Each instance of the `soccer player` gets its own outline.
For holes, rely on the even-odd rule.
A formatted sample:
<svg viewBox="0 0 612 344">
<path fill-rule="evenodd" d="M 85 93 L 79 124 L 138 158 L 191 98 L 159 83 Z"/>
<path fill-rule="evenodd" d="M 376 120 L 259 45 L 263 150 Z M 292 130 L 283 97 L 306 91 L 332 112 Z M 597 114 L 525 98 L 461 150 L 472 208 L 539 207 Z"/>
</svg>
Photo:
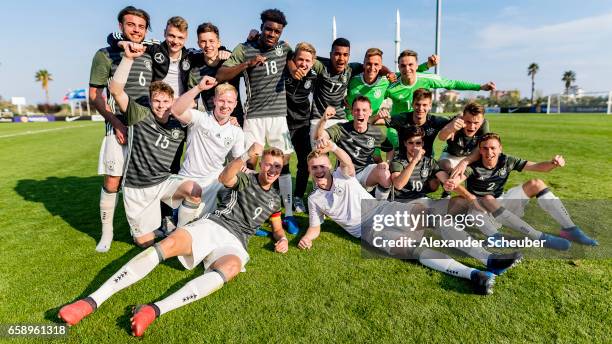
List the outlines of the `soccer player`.
<svg viewBox="0 0 612 344">
<path fill-rule="evenodd" d="M 450 171 L 464 158 L 471 155 L 477 155 L 478 147 L 478 140 L 484 135 L 490 132 L 488 122 L 485 118 L 484 107 L 476 102 L 469 102 L 464 107 L 462 114 L 456 116 L 441 129 L 438 134 L 438 139 L 448 142 L 440 157 L 440 166 L 446 171 Z"/>
<path fill-rule="evenodd" d="M 308 158 L 309 171 L 313 180 L 317 187 L 308 198 L 309 208 L 309 228 L 298 244 L 299 249 L 311 249 L 313 242 L 319 235 L 324 215 L 329 217 L 354 237 L 360 238 L 368 244 L 374 244 L 371 228 L 364 223 L 371 223 L 375 214 L 391 214 L 401 211 L 416 215 L 425 211 L 425 207 L 417 203 L 407 205 L 402 203 L 381 201 L 373 208 L 362 209 L 362 201 L 374 199 L 361 185 L 355 177 L 355 169 L 350 157 L 347 153 L 332 142 L 323 140 L 318 143 L 318 149 L 310 154 Z M 454 260 L 450 257 L 442 253 L 428 248 L 417 247 L 413 249 L 407 248 L 387 251 L 387 254 L 414 257 L 422 264 L 431 268 L 445 273 L 472 281 L 476 292 L 486 295 L 492 293 L 495 277 L 493 273 L 468 267 Z M 382 233 L 388 239 L 410 239 L 419 241 L 423 235 L 423 229 L 418 222 L 413 230 L 406 231 L 391 229 Z M 332 151 L 339 162 L 339 166 L 332 175 L 331 171 L 331 163 L 326 153 Z M 502 263 L 509 267 L 516 262 L 512 260 L 507 260 Z"/>
<path fill-rule="evenodd" d="M 285 42 L 279 40 L 287 23 L 285 16 L 279 9 L 269 9 L 261 12 L 261 33 L 258 39 L 254 41 L 247 41 L 236 46 L 230 57 L 217 72 L 216 78 L 218 82 L 230 80 L 243 73 L 246 86 L 247 100 L 245 106 L 244 130 L 246 146 L 250 146 L 254 142 L 279 148 L 285 153 L 285 165 L 279 180 L 279 187 L 285 209 L 285 223 L 290 234 L 296 234 L 300 231 L 296 220 L 293 216 L 292 197 L 292 180 L 289 168 L 289 159 L 294 150 L 292 145 L 286 118 L 287 114 L 287 105 L 285 85 L 283 78 L 283 71 L 287 62 L 292 56 L 291 47 Z M 253 169 L 256 164 L 256 159 L 248 163 L 249 167 Z"/>
<path fill-rule="evenodd" d="M 396 82 L 390 85 L 385 94 L 385 98 L 390 98 L 393 102 L 390 115 L 394 115 L 410 111 L 412 106 L 413 92 L 420 88 L 430 89 L 435 88 L 443 88 L 457 90 L 495 90 L 495 83 L 489 82 L 482 85 L 465 81 L 453 80 L 444 79 L 435 74 L 417 73 L 418 57 L 417 53 L 411 50 L 404 50 L 398 58 L 398 62 L 400 71 L 400 79 Z"/>
<path fill-rule="evenodd" d="M 373 156 L 374 150 L 378 147 L 386 151 L 392 151 L 392 146 L 386 135 L 387 131 L 385 126 L 370 125 L 368 121 L 372 111 L 369 99 L 363 96 L 358 96 L 353 102 L 352 106 L 353 120 L 349 122 L 336 124 L 325 129 L 327 120 L 334 116 L 336 109 L 330 106 L 326 111 L 325 116 L 318 122 L 316 140 L 331 140 L 349 154 L 356 172 L 355 176 L 362 186 L 369 190 L 376 186 L 376 199 L 387 199 L 391 182 L 388 162 L 374 163 Z"/>
<path fill-rule="evenodd" d="M 179 176 L 171 174 L 171 166 L 179 148 L 185 137 L 185 132 L 180 122 L 170 115 L 170 109 L 174 100 L 174 90 L 162 81 L 152 82 L 150 89 L 150 107 L 139 104 L 124 91 L 134 60 L 144 54 L 144 49 L 136 50 L 129 46 L 125 51 L 121 62 L 117 68 L 109 85 L 109 89 L 121 112 L 126 114 L 129 131 L 129 149 L 124 176 L 124 207 L 134 241 L 138 246 L 145 247 L 152 245 L 155 238 L 154 231 L 158 228 L 161 221 L 161 214 L 159 205 L 161 200 L 172 208 L 178 208 L 178 225 L 183 225 L 197 217 L 200 203 L 201 188 L 194 182 Z M 207 87 L 215 86 L 213 81 Z"/>
<path fill-rule="evenodd" d="M 176 118 L 187 127 L 187 146 L 183 163 L 179 174 L 197 182 L 202 189 L 203 214 L 209 213 L 217 209 L 217 194 L 224 187 L 217 179 L 223 168 L 223 164 L 227 155 L 231 151 L 233 158 L 240 157 L 244 152 L 244 136 L 241 128 L 230 123 L 230 117 L 237 104 L 238 95 L 236 90 L 229 82 L 214 87 L 215 93 L 213 100 L 214 106 L 210 112 L 202 112 L 190 108 L 194 99 L 200 92 L 213 89 L 210 85 L 215 85 L 216 81 L 211 76 L 204 76 L 196 86 L 184 94 L 173 104 L 171 111 Z"/>
<path fill-rule="evenodd" d="M 287 99 L 287 123 L 291 137 L 291 141 L 296 153 L 297 159 L 297 169 L 295 185 L 295 190 L 293 196 L 293 205 L 296 213 L 302 213 L 306 211 L 304 203 L 302 199 L 306 190 L 308 179 L 308 171 L 306 161 L 307 156 L 311 150 L 310 141 L 310 119 L 311 105 L 310 98 L 318 74 L 312 68 L 316 58 L 316 50 L 312 45 L 306 42 L 302 42 L 296 45 L 293 61 L 298 69 L 303 72 L 304 76 L 300 80 L 293 78 L 287 67 L 285 70 L 285 83 Z"/>
<path fill-rule="evenodd" d="M 462 206 L 456 207 L 460 210 L 455 212 L 454 199 L 450 200 L 431 199 L 427 195 L 428 191 L 426 187 L 431 178 L 435 178 L 443 185 L 448 179 L 448 174 L 440 169 L 435 159 L 427 156 L 423 147 L 425 135 L 422 127 L 412 126 L 403 129 L 401 135 L 404 139 L 405 155 L 397 155 L 391 165 L 391 177 L 394 189 L 394 201 L 406 203 L 418 203 L 426 207 L 430 213 L 439 215 L 456 214 L 461 210 Z M 487 266 L 487 270 L 499 275 L 509 267 L 505 266 L 500 269 L 496 267 L 500 262 L 513 261 L 515 265 L 522 259 L 522 255 L 518 252 L 507 254 L 492 254 L 479 245 L 473 245 L 469 247 L 460 246 L 458 249 L 479 260 Z M 459 229 L 439 223 L 435 227 L 439 232 L 443 239 L 456 241 L 471 240 L 470 236 L 461 228 Z M 466 199 L 475 198 L 460 185 L 452 185 L 455 191 Z"/>
<path fill-rule="evenodd" d="M 93 312 L 104 302 L 113 295 L 142 279 L 164 260 L 177 257 L 184 267 L 191 270 L 203 261 L 205 270 L 203 275 L 193 279 L 180 289 L 162 300 L 150 304 L 137 306 L 131 319 L 131 327 L 133 335 L 142 336 L 149 325 L 158 317 L 170 311 L 205 297 L 222 287 L 242 271 L 249 260 L 249 256 L 246 250 L 249 238 L 266 219 L 270 218 L 274 229 L 275 251 L 281 253 L 288 252 L 288 243 L 283 231 L 280 219 L 281 195 L 271 186 L 278 177 L 283 165 L 283 152 L 275 148 L 264 150 L 260 165 L 260 172 L 256 174 L 246 174 L 240 171 L 245 165 L 245 161 L 261 154 L 263 148 L 255 143 L 246 154 L 227 165 L 219 177 L 219 181 L 231 190 L 216 212 L 178 229 L 162 241 L 138 254 L 106 281 L 102 286 L 87 297 L 62 307 L 57 315 L 69 325 L 74 325 Z"/>
<path fill-rule="evenodd" d="M 467 190 L 478 198 L 478 202 L 494 217 L 497 222 L 521 232 L 531 239 L 544 240 L 544 247 L 560 250 L 566 250 L 570 248 L 570 240 L 586 245 L 598 245 L 597 241 L 590 238 L 573 222 L 560 199 L 556 196 L 552 192 L 541 179 L 532 179 L 505 192 L 503 190 L 512 170 L 522 171 L 548 172 L 556 168 L 565 166 L 565 162 L 563 156 L 557 155 L 550 160 L 536 163 L 507 155 L 502 152 L 501 138 L 496 133 L 488 133 L 479 139 L 480 160 L 470 165 L 465 172 Z M 550 234 L 540 232 L 521 219 L 524 213 L 524 208 L 531 198 L 536 198 L 539 206 L 561 225 L 560 238 Z M 479 228 L 485 235 L 499 239 L 503 238 L 494 224 L 490 223 Z"/>
<path fill-rule="evenodd" d="M 97 51 L 92 62 L 89 85 L 89 100 L 97 111 L 106 119 L 106 134 L 102 142 L 99 158 L 98 174 L 105 175 L 100 197 L 100 212 L 102 227 L 102 233 L 101 238 L 96 247 L 97 252 L 106 252 L 110 249 L 113 237 L 113 219 L 125 161 L 127 137 L 127 121 L 116 106 L 113 98 L 107 93 L 108 104 L 104 98 L 104 90 L 108 85 L 108 80 L 112 78 L 121 60 L 123 54 L 121 50 L 108 46 Z M 126 93 L 134 101 L 144 105 L 148 105 L 149 99 L 149 88 L 152 77 L 152 62 L 150 56 L 144 55 L 135 59 L 124 87 Z M 150 27 L 150 17 L 146 11 L 129 6 L 120 11 L 118 15 L 119 29 L 130 42 L 141 43 L 144 39 L 147 31 Z"/>
<path fill-rule="evenodd" d="M 401 134 L 402 130 L 411 126 L 416 126 L 423 129 L 424 137 L 424 143 L 423 148 L 427 157 L 434 158 L 434 142 L 439 132 L 450 121 L 447 117 L 432 115 L 429 113 L 432 107 L 432 92 L 426 89 L 417 89 L 414 93 L 412 103 L 412 111 L 389 117 L 383 116 L 386 125 L 391 128 L 396 129 Z M 403 144 L 393 147 L 398 149 L 400 156 L 406 156 L 405 148 Z M 406 140 L 400 136 L 399 142 L 402 143 Z M 378 119 L 375 115 L 375 120 Z"/>
<path fill-rule="evenodd" d="M 347 93 L 348 84 L 351 77 L 360 73 L 364 70 L 362 63 L 349 63 L 350 51 L 350 42 L 344 38 L 337 38 L 332 44 L 329 59 L 321 58 L 312 66 L 318 76 L 313 95 L 313 104 L 311 114 L 311 129 L 310 133 L 311 141 L 311 145 L 314 146 L 315 137 L 317 125 L 328 107 L 332 106 L 335 110 L 335 115 L 332 119 L 328 119 L 326 124 L 328 128 L 334 124 L 347 122 L 345 111 L 345 97 Z M 393 74 L 384 66 L 378 71 L 384 75 L 389 74 Z M 293 77 L 300 79 L 302 72 L 292 70 Z M 293 67 L 289 64 L 290 70 Z"/>
<path fill-rule="evenodd" d="M 201 50 L 191 58 L 192 63 L 189 81 L 189 87 L 192 88 L 196 86 L 204 76 L 209 76 L 214 77 L 221 66 L 229 57 L 231 53 L 221 46 L 219 30 L 214 24 L 207 22 L 198 26 L 197 31 L 198 45 Z M 238 76 L 228 82 L 238 91 L 237 105 L 231 115 L 236 118 L 242 127 L 244 118 L 241 100 L 239 90 L 240 77 Z M 206 112 L 213 112 L 214 105 L 215 90 L 211 89 L 200 93 L 202 103 Z"/>
</svg>

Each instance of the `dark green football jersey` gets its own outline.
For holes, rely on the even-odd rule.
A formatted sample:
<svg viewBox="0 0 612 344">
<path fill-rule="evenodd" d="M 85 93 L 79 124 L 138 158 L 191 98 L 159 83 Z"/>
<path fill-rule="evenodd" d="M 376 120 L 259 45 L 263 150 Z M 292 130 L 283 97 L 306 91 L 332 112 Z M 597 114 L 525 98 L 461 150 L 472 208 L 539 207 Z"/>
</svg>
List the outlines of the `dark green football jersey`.
<svg viewBox="0 0 612 344">
<path fill-rule="evenodd" d="M 484 167 L 481 160 L 472 164 L 466 169 L 465 174 L 467 176 L 466 185 L 468 191 L 477 196 L 493 195 L 496 198 L 501 196 L 511 171 L 515 170 L 520 172 L 528 162 L 525 160 L 506 155 L 502 153 L 499 157 L 497 165 L 491 169 Z"/>
<path fill-rule="evenodd" d="M 159 123 L 149 107 L 143 106 L 130 99 L 126 114 L 129 126 L 128 153 L 124 175 L 125 187 L 143 188 L 159 184 L 167 179 L 171 174 L 172 163 L 185 137 L 185 131 L 180 122 L 171 116 L 165 124 Z"/>
<path fill-rule="evenodd" d="M 478 141 L 481 136 L 490 132 L 488 122 L 486 118 L 479 129 L 474 136 L 470 137 L 465 134 L 464 130 L 460 130 L 455 133 L 452 139 L 447 140 L 447 145 L 443 151 L 454 156 L 460 157 L 464 157 L 469 155 L 476 149 L 478 149 Z"/>
<path fill-rule="evenodd" d="M 153 78 L 152 61 L 150 55 L 145 54 L 135 59 L 130 70 L 124 90 L 129 97 L 141 105 L 148 106 L 149 102 L 149 87 Z M 98 50 L 94 56 L 91 67 L 89 85 L 96 88 L 107 88 L 109 82 L 116 70 L 124 54 L 122 50 L 107 47 Z M 117 107 L 114 100 L 107 89 L 107 102 L 112 112 L 125 124 L 126 120 Z M 107 135 L 113 129 L 107 122 Z"/>
<path fill-rule="evenodd" d="M 254 235 L 258 227 L 260 226 L 272 215 L 281 211 L 281 197 L 278 191 L 273 187 L 266 191 L 259 185 L 258 174 L 246 174 L 240 171 L 237 175 L 237 183 L 223 198 L 217 210 L 206 217 L 211 220 L 221 225 L 240 240 L 244 247 L 247 248 L 249 238 Z"/>
<path fill-rule="evenodd" d="M 354 128 L 353 121 L 337 124 L 326 129 L 331 139 L 350 156 L 357 173 L 364 169 L 367 165 L 375 163 L 372 156 L 374 152 L 375 148 L 379 148 L 387 152 L 392 150 L 392 145 L 387 138 L 387 130 L 385 126 L 372 125 L 368 125 L 368 129 L 362 133 L 357 132 Z"/>
<path fill-rule="evenodd" d="M 425 135 L 423 148 L 427 157 L 434 157 L 434 148 L 433 150 L 434 143 L 439 132 L 450 120 L 446 117 L 432 115 L 428 114 L 425 122 L 421 127 L 423 130 Z M 402 130 L 410 126 L 414 125 L 413 112 L 402 113 L 392 116 L 386 123 L 389 127 L 397 130 L 399 138 L 398 142 L 399 150 L 400 156 L 406 156 L 405 147 L 403 143 L 404 139 L 402 136 Z"/>
<path fill-rule="evenodd" d="M 401 190 L 395 189 L 395 200 L 411 200 L 425 197 L 430 190 L 428 184 L 428 180 L 441 170 L 435 160 L 424 155 L 421 160 L 416 165 L 410 177 L 408 182 Z M 410 162 L 406 159 L 394 159 L 390 167 L 391 173 L 397 172 L 401 173 Z"/>
<path fill-rule="evenodd" d="M 243 73 L 246 90 L 247 98 L 244 108 L 245 118 L 276 117 L 285 117 L 287 114 L 287 106 L 285 86 L 285 81 L 283 78 L 283 74 L 288 56 L 291 56 L 292 51 L 290 46 L 286 43 L 281 41 L 273 48 L 267 50 L 260 46 L 258 41 L 249 42 L 238 44 L 232 52 L 231 57 L 222 65 L 228 67 L 232 67 L 252 59 L 259 55 L 266 57 L 266 61 L 262 64 L 254 67 L 245 69 Z"/>
<path fill-rule="evenodd" d="M 358 63 L 349 63 L 341 73 L 337 74 L 334 73 L 329 59 L 321 58 L 315 62 L 312 69 L 317 73 L 316 83 L 313 95 L 313 102 L 311 118 L 317 119 L 321 118 L 327 106 L 332 106 L 336 109 L 336 113 L 333 119 L 345 119 L 345 98 L 347 94 L 347 88 L 351 77 L 355 74 L 361 73 L 362 69 L 362 65 Z"/>
</svg>

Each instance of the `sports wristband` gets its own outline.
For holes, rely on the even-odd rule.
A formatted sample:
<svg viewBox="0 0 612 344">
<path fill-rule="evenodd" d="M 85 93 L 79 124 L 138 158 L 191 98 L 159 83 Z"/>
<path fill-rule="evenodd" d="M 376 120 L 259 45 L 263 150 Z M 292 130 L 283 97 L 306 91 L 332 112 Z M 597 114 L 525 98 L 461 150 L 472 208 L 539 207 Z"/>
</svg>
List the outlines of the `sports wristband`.
<svg viewBox="0 0 612 344">
<path fill-rule="evenodd" d="M 250 156 L 248 152 L 249 151 L 245 151 L 240 157 L 241 160 L 246 163 L 250 158 Z"/>
<path fill-rule="evenodd" d="M 280 243 L 281 241 L 286 240 L 288 241 L 289 240 L 285 237 L 283 237 L 276 242 L 276 243 Z"/>
</svg>

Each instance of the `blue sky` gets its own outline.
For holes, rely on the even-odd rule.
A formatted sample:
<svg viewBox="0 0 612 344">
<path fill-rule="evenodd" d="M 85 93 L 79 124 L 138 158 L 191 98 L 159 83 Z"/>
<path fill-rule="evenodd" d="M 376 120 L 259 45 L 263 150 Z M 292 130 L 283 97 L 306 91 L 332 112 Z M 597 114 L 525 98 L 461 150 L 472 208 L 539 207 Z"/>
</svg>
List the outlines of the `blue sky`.
<svg viewBox="0 0 612 344">
<path fill-rule="evenodd" d="M 223 45 L 231 48 L 244 39 L 249 29 L 259 27 L 259 14 L 263 9 L 276 7 L 284 11 L 289 22 L 282 37 L 293 46 L 301 40 L 313 43 L 321 55 L 327 54 L 331 41 L 331 17 L 336 15 L 338 35 L 349 39 L 352 44 L 352 61 L 361 61 L 365 50 L 370 47 L 379 47 L 385 52 L 384 63 L 393 66 L 393 45 L 396 7 L 401 10 L 401 47 L 415 50 L 423 57 L 433 53 L 435 42 L 435 0 L 383 1 L 167 1 L 160 2 L 140 1 L 115 1 L 81 2 L 78 6 L 68 1 L 43 2 L 24 0 L 3 3 L 0 25 L 4 34 L 0 51 L 0 95 L 5 99 L 14 96 L 26 96 L 28 103 L 42 102 L 45 98 L 40 85 L 34 81 L 35 70 L 46 68 L 52 73 L 54 80 L 50 85 L 51 102 L 60 102 L 66 90 L 87 87 L 90 64 L 95 51 L 105 45 L 106 34 L 117 29 L 116 14 L 123 7 L 130 4 L 146 9 L 151 14 L 153 30 L 148 36 L 162 39 L 165 22 L 172 15 L 182 15 L 191 24 L 188 46 L 196 47 L 195 29 L 200 22 L 211 21 L 219 26 Z M 441 76 L 451 79 L 460 79 L 478 82 L 495 81 L 500 89 L 519 89 L 522 96 L 529 96 L 531 82 L 525 72 L 530 62 L 538 62 L 540 71 L 536 78 L 536 89 L 546 94 L 559 92 L 563 86 L 561 76 L 565 70 L 574 70 L 577 75 L 577 83 L 587 91 L 607 91 L 612 89 L 612 2 L 591 0 L 573 1 L 526 1 L 444 0 L 443 4 Z"/>
</svg>

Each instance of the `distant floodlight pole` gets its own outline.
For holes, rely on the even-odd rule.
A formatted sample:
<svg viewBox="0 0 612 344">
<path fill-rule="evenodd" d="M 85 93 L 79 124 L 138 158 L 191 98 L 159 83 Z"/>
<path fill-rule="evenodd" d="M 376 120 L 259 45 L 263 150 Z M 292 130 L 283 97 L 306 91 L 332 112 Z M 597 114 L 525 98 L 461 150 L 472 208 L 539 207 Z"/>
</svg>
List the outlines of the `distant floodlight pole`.
<svg viewBox="0 0 612 344">
<path fill-rule="evenodd" d="M 610 91 L 608 95 L 607 110 L 607 114 L 612 114 L 612 91 Z"/>
<path fill-rule="evenodd" d="M 336 19 L 335 16 L 333 16 L 332 21 L 332 41 L 334 41 L 337 37 L 336 23 Z"/>
<path fill-rule="evenodd" d="M 551 113 L 551 97 L 550 94 L 547 98 L 547 108 L 546 113 L 549 114 Z"/>
<path fill-rule="evenodd" d="M 442 0 L 437 0 L 436 9 L 436 29 L 435 50 L 435 54 L 440 56 L 441 31 Z M 439 94 L 438 89 L 434 89 L 434 98 L 437 102 L 437 106 L 436 113 L 440 109 L 439 102 Z M 439 65 L 436 65 L 434 70 L 436 75 L 440 75 L 440 69 Z"/>
<path fill-rule="evenodd" d="M 400 25 L 401 27 L 400 20 L 400 13 L 398 8 L 396 11 L 396 30 L 395 39 L 394 44 L 395 42 L 395 72 L 399 71 L 398 63 L 398 59 L 400 54 L 400 44 L 401 40 L 400 35 Z"/>
</svg>

